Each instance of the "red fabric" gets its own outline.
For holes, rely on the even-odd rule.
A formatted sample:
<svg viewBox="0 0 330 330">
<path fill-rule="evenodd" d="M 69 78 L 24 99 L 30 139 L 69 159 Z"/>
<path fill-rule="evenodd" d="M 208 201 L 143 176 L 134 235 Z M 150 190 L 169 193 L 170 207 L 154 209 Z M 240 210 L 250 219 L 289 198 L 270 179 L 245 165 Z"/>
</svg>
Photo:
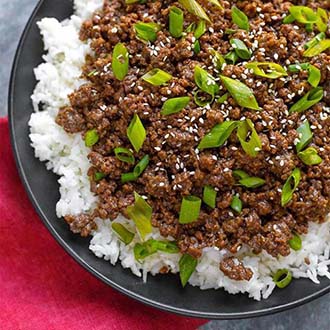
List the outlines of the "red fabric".
<svg viewBox="0 0 330 330">
<path fill-rule="evenodd" d="M 42 329 L 55 330 L 86 330 L 115 330 L 119 329 L 148 330 L 194 329 L 206 322 L 202 320 L 184 318 L 176 315 L 159 311 L 132 300 L 115 291 L 95 278 L 75 262 L 56 242 L 41 222 L 33 208 L 21 184 L 15 165 L 10 146 L 8 124 L 6 119 L 0 119 L 0 134 L 1 138 L 0 155 L 0 329 L 13 330 L 37 330 Z"/>
</svg>

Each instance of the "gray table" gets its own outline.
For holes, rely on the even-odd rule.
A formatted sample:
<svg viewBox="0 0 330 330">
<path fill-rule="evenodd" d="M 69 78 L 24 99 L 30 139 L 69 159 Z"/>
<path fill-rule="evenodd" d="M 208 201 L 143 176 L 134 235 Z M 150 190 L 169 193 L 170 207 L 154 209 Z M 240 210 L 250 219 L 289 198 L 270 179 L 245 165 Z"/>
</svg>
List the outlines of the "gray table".
<svg viewBox="0 0 330 330">
<path fill-rule="evenodd" d="M 217 329 L 226 330 L 284 330 L 288 329 L 295 330 L 326 330 L 330 329 L 330 296 L 327 295 L 317 300 L 299 308 L 271 316 L 262 317 L 254 319 L 231 321 L 213 321 L 201 328 L 204 330 L 213 330 Z M 10 70 L 15 50 L 21 33 L 25 24 L 37 1 L 38 0 L 0 0 L 0 116 L 6 115 L 7 109 L 7 93 Z"/>
</svg>

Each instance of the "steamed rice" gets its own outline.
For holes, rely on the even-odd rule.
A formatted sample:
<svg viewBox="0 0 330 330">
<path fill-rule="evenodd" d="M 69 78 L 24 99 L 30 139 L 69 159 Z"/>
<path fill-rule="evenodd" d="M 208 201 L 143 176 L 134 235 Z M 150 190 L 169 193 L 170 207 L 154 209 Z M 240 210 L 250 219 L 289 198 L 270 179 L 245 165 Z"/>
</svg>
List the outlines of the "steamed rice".
<svg viewBox="0 0 330 330">
<path fill-rule="evenodd" d="M 90 165 L 87 157 L 89 150 L 85 145 L 80 134 L 68 134 L 55 123 L 55 118 L 60 107 L 68 105 L 68 95 L 85 82 L 79 78 L 86 55 L 91 52 L 89 45 L 79 40 L 79 30 L 83 21 L 92 15 L 94 11 L 102 6 L 103 0 L 74 0 L 75 14 L 68 20 L 60 22 L 53 18 L 44 18 L 38 23 L 45 45 L 46 54 L 43 58 L 44 62 L 35 69 L 35 75 L 38 83 L 31 98 L 35 110 L 30 119 L 30 136 L 36 157 L 45 162 L 48 169 L 59 175 L 60 193 L 61 197 L 56 206 L 56 214 L 60 218 L 67 214 L 76 215 L 93 210 L 98 199 L 91 193 L 87 171 Z M 215 248 L 205 248 L 196 270 L 188 282 L 203 289 L 215 289 L 222 288 L 231 293 L 248 293 L 249 297 L 259 300 L 268 297 L 275 287 L 271 276 L 276 270 L 284 268 L 291 270 L 294 278 L 305 277 L 318 284 L 318 276 L 325 276 L 330 279 L 328 268 L 330 264 L 330 221 L 321 224 L 311 223 L 307 235 L 302 236 L 303 246 L 300 251 L 292 251 L 289 256 L 275 258 L 264 252 L 256 256 L 245 246 L 236 254 L 245 266 L 252 269 L 254 275 L 250 281 L 234 281 L 223 275 L 219 268 L 219 263 L 229 252 Z M 141 264 L 134 259 L 133 245 L 140 240 L 136 234 L 134 240 L 128 247 L 112 232 L 110 220 L 105 221 L 97 219 L 97 227 L 90 242 L 90 249 L 97 257 L 105 259 L 113 265 L 119 261 L 124 268 L 130 268 L 133 273 L 146 281 L 148 273 L 157 274 L 162 267 L 167 266 L 173 273 L 177 273 L 180 254 L 170 254 L 159 252 L 145 259 Z M 134 231 L 132 222 L 121 216 L 116 220 Z M 151 238 L 162 239 L 158 230 L 154 229 Z"/>
</svg>

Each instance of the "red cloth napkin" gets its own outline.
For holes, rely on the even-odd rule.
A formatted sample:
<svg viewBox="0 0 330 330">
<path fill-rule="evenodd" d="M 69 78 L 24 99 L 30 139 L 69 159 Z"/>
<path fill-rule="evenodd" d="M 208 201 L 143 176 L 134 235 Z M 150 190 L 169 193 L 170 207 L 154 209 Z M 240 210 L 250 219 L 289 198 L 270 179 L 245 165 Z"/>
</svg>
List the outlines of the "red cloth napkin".
<svg viewBox="0 0 330 330">
<path fill-rule="evenodd" d="M 190 319 L 157 310 L 132 300 L 115 291 L 94 277 L 76 263 L 56 242 L 39 219 L 26 195 L 19 178 L 11 151 L 7 119 L 0 119 L 0 134 L 1 138 L 0 155 L 0 288 L 0 329 L 13 330 L 65 329 L 76 330 L 110 330 L 124 329 L 143 330 L 195 329 L 203 324 L 204 320 Z"/>
</svg>

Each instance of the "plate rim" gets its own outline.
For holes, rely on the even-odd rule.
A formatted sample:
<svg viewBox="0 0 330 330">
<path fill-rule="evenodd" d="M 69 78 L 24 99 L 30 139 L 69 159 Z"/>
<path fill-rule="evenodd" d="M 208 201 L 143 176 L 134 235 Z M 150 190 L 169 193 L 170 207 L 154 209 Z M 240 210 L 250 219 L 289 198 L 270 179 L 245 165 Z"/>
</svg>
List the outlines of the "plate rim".
<svg viewBox="0 0 330 330">
<path fill-rule="evenodd" d="M 13 99 L 15 88 L 15 79 L 21 52 L 34 20 L 40 8 L 43 4 L 45 0 L 39 0 L 26 23 L 18 43 L 11 68 L 8 92 L 8 117 L 10 132 L 10 140 L 17 169 L 22 183 L 28 197 L 42 222 L 56 241 L 73 260 L 95 277 L 112 288 L 127 296 L 144 304 L 160 310 L 183 316 L 205 319 L 220 320 L 226 320 L 250 318 L 274 314 L 297 307 L 316 299 L 330 292 L 330 281 L 328 286 L 309 295 L 292 302 L 270 307 L 247 312 L 219 313 L 194 311 L 187 309 L 172 306 L 168 304 L 164 304 L 131 291 L 122 286 L 117 284 L 109 278 L 105 276 L 91 266 L 82 258 L 61 238 L 39 206 L 39 204 L 29 184 L 22 164 L 22 160 L 19 153 L 14 122 L 14 103 Z"/>
</svg>

